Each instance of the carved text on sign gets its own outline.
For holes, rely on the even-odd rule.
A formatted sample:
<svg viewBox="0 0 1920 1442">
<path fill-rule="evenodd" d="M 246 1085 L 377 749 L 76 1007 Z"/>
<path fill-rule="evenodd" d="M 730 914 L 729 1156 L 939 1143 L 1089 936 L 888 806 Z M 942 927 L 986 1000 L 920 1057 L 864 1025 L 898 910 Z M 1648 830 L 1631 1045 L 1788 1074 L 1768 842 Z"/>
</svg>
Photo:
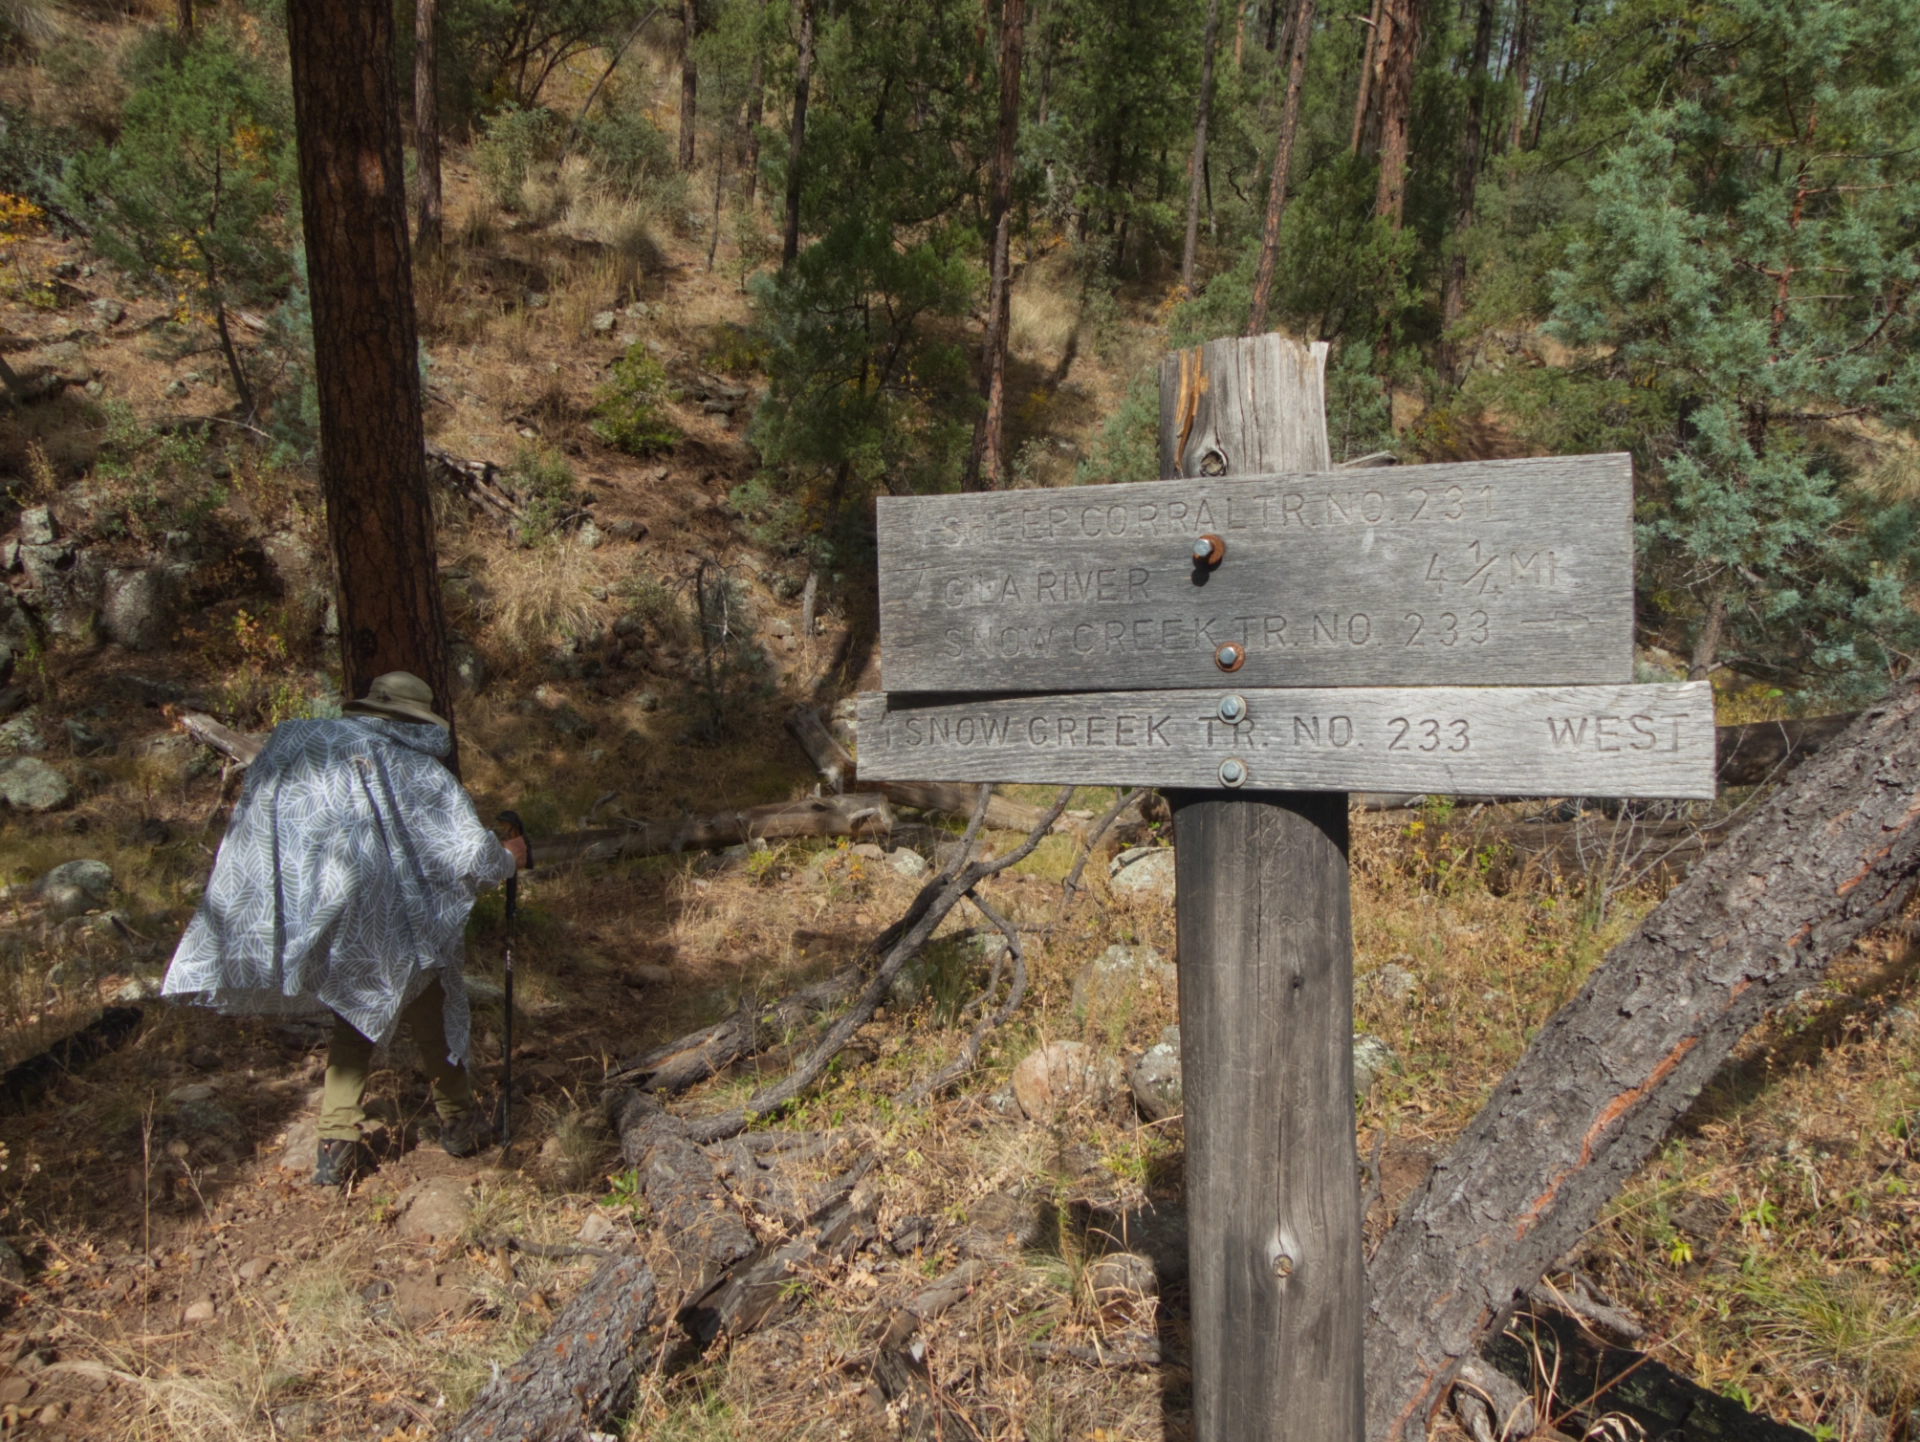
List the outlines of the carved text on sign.
<svg viewBox="0 0 1920 1442">
<path fill-rule="evenodd" d="M 1247 685 L 1483 684 L 1624 681 L 1631 678 L 1631 473 L 1624 455 L 1404 468 L 1388 483 L 1327 474 L 1192 480 L 1008 494 L 882 499 L 879 510 L 882 668 L 889 691 L 1140 689 L 1207 683 L 1222 644 L 1243 648 Z M 1217 536 L 1225 551 L 1216 565 L 1194 563 L 1193 542 Z"/>
<path fill-rule="evenodd" d="M 1221 763 L 1231 757 L 1245 765 L 1247 785 L 1270 789 L 1431 791 L 1436 793 L 1712 797 L 1714 730 L 1711 689 L 1706 683 L 1517 688 L 1230 688 L 980 698 L 924 704 L 878 692 L 859 697 L 860 774 L 862 778 L 1217 786 Z M 1229 694 L 1242 700 L 1241 720 L 1221 720 L 1221 700 Z"/>
</svg>

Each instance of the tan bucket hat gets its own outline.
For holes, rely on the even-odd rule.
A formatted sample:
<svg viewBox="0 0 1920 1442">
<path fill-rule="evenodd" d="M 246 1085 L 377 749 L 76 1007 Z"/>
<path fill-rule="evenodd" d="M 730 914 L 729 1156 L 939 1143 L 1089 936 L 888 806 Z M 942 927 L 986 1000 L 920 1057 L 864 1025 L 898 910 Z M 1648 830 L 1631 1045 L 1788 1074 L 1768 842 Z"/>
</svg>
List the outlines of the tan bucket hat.
<svg viewBox="0 0 1920 1442">
<path fill-rule="evenodd" d="M 412 673 L 398 671 L 380 675 L 371 682 L 366 698 L 343 704 L 343 715 L 371 716 L 413 723 L 428 723 L 450 730 L 450 722 L 431 710 L 432 694 L 426 683 Z"/>
</svg>

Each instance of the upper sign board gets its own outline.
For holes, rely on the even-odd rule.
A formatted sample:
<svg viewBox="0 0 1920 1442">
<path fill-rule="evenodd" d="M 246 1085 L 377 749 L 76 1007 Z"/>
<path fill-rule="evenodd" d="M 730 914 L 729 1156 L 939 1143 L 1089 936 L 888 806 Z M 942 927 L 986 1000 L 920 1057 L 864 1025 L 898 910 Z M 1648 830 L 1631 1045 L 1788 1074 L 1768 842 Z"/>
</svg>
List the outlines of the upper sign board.
<svg viewBox="0 0 1920 1442">
<path fill-rule="evenodd" d="M 1631 460 L 1618 454 L 907 498 L 878 501 L 882 684 L 891 693 L 1050 692 L 1208 687 L 1299 687 L 1626 683 L 1632 679 Z"/>
</svg>

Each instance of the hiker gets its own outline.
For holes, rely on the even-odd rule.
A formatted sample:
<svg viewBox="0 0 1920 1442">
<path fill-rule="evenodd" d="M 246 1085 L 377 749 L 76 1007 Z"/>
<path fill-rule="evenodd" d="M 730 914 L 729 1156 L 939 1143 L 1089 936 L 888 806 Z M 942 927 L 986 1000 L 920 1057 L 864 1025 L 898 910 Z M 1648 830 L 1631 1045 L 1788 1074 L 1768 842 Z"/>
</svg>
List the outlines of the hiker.
<svg viewBox="0 0 1920 1442">
<path fill-rule="evenodd" d="M 364 1094 L 373 1048 L 391 1043 L 404 1019 L 429 1073 L 443 1148 L 456 1158 L 476 1153 L 491 1133 L 468 1076 L 469 1014 L 463 975 L 463 931 L 478 889 L 507 880 L 526 861 L 525 841 L 502 842 L 483 826 L 468 795 L 441 760 L 450 752 L 449 723 L 431 710 L 431 689 L 411 673 L 393 672 L 374 679 L 365 698 L 345 705 L 340 719 L 288 721 L 277 726 L 248 770 L 205 893 L 169 966 L 162 995 L 236 1014 L 333 1016 L 314 1181 L 323 1187 L 344 1184 L 361 1170 Z"/>
</svg>

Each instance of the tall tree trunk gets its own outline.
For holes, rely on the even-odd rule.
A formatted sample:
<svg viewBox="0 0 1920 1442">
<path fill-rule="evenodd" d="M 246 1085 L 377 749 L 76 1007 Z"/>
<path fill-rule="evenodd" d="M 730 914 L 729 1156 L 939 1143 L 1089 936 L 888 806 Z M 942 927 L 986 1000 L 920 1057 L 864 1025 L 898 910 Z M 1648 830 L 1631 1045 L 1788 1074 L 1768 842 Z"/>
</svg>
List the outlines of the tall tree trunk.
<svg viewBox="0 0 1920 1442">
<path fill-rule="evenodd" d="M 1443 379 L 1447 385 L 1458 385 L 1462 365 L 1459 338 L 1452 333 L 1464 315 L 1467 263 L 1465 240 L 1473 222 L 1475 194 L 1482 160 L 1484 119 L 1494 16 L 1494 0 L 1480 0 L 1468 80 L 1469 94 L 1465 129 L 1457 162 L 1453 244 L 1443 288 L 1443 333 L 1438 364 Z"/>
<path fill-rule="evenodd" d="M 782 269 L 790 267 L 798 254 L 806 116 L 814 51 L 814 0 L 800 0 L 800 24 L 798 40 L 798 60 L 792 109 L 789 152 L 787 166 L 785 220 L 782 251 Z"/>
<path fill-rule="evenodd" d="M 1315 14 L 1316 0 L 1299 0 L 1294 22 L 1286 96 L 1271 178 L 1260 254 L 1251 301 L 1247 335 L 1258 335 L 1265 331 L 1291 161 L 1295 141 L 1308 47 Z"/>
<path fill-rule="evenodd" d="M 1374 211 L 1376 216 L 1390 218 L 1394 231 L 1400 228 L 1403 216 L 1415 63 L 1421 37 L 1422 8 L 1426 0 L 1387 0 L 1385 11 L 1392 16 L 1391 34 L 1382 66 L 1380 89 L 1380 171 Z"/>
<path fill-rule="evenodd" d="M 418 194 L 417 243 L 423 250 L 439 248 L 442 240 L 442 196 L 440 132 L 437 89 L 436 0 L 415 0 L 415 49 L 413 87 Z"/>
<path fill-rule="evenodd" d="M 1765 1014 L 1812 984 L 1857 937 L 1896 917 L 1920 867 L 1920 687 L 1905 685 L 1812 758 L 1738 831 L 1703 859 L 1546 1024 L 1453 1147 L 1403 1205 L 1371 1263 L 1367 1331 L 1367 1436 L 1371 1442 L 1419 1442 L 1459 1362 L 1503 1326 L 1516 1298 L 1578 1243 L 1622 1184 L 1645 1162 L 1743 1037 Z"/>
<path fill-rule="evenodd" d="M 195 32 L 195 13 L 194 0 L 176 0 L 176 16 L 178 32 L 182 40 L 191 41 Z"/>
<path fill-rule="evenodd" d="M 1382 35 L 1383 27 L 1391 24 L 1386 0 L 1373 0 L 1372 11 L 1368 22 L 1361 70 L 1351 131 L 1350 153 L 1359 155 L 1366 130 L 1366 124 L 1374 93 L 1376 72 L 1383 54 Z"/>
<path fill-rule="evenodd" d="M 1220 0 L 1210 0 L 1204 30 L 1201 74 L 1190 179 L 1188 208 L 1181 274 L 1181 287 L 1188 295 L 1192 295 L 1197 249 L 1199 218 L 1207 157 L 1207 142 L 1213 86 L 1213 72 L 1219 20 Z"/>
<path fill-rule="evenodd" d="M 750 211 L 756 198 L 760 147 L 760 133 L 764 112 L 764 52 L 757 37 L 750 73 L 746 116 L 747 148 L 744 166 L 744 205 Z M 760 12 L 764 16 L 767 0 L 761 0 Z"/>
<path fill-rule="evenodd" d="M 396 77 L 393 11 L 389 0 L 288 0 L 287 25 L 320 420 L 320 477 L 338 583 L 344 695 L 360 697 L 373 677 L 399 669 L 427 681 L 441 715 L 453 715 L 431 505 L 425 467 L 418 356 Z"/>
<path fill-rule="evenodd" d="M 1518 0 L 1515 27 L 1514 57 L 1509 72 L 1512 82 L 1512 111 L 1506 137 L 1506 149 L 1518 149 L 1524 132 L 1529 106 L 1528 91 L 1533 40 L 1534 21 L 1529 0 Z"/>
<path fill-rule="evenodd" d="M 695 162 L 695 132 L 697 93 L 697 66 L 694 47 L 698 25 L 697 0 L 683 0 L 683 47 L 678 142 L 678 165 L 683 172 L 691 172 Z"/>
<path fill-rule="evenodd" d="M 998 489 L 1006 478 L 1003 451 L 1007 352 L 1010 315 L 1011 193 L 1018 128 L 1026 0 L 1002 0 L 999 53 L 1000 87 L 998 124 L 991 176 L 988 219 L 991 246 L 989 308 L 983 348 L 982 381 L 986 404 L 976 428 L 962 487 L 967 490 Z"/>
</svg>

